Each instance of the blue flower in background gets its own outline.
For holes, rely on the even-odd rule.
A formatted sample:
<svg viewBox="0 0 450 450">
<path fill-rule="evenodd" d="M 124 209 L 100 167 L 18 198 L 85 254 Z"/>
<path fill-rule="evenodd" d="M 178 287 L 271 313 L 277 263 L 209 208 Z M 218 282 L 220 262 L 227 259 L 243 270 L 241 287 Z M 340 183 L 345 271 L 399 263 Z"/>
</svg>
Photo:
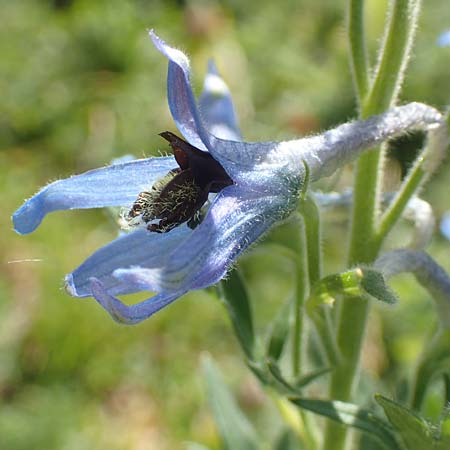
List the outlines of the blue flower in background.
<svg viewBox="0 0 450 450">
<path fill-rule="evenodd" d="M 443 236 L 449 240 L 450 240 L 450 212 L 446 212 L 442 217 L 440 224 L 440 230 Z"/>
<path fill-rule="evenodd" d="M 443 47 L 446 46 L 450 46 L 450 30 L 447 30 L 447 31 L 443 33 L 438 37 L 437 42 L 438 45 Z"/>
<path fill-rule="evenodd" d="M 189 291 L 209 286 L 221 280 L 238 256 L 276 223 L 287 217 L 294 209 L 305 178 L 305 164 L 311 181 L 330 175 L 365 150 L 412 129 L 427 130 L 433 138 L 427 154 L 438 154 L 428 162 L 430 172 L 434 169 L 446 144 L 446 124 L 439 112 L 423 104 L 413 103 L 393 109 L 367 120 L 344 124 L 319 135 L 283 142 L 242 142 L 231 95 L 211 62 L 198 105 L 190 84 L 189 60 L 181 51 L 169 46 L 151 31 L 150 36 L 157 49 L 168 58 L 167 94 L 170 111 L 183 139 L 168 131 L 161 133 L 173 149 L 173 156 L 124 161 L 49 184 L 26 202 L 13 215 L 14 229 L 21 234 L 31 233 L 38 227 L 46 214 L 59 210 L 120 206 L 126 208 L 121 218 L 122 227 L 130 231 L 97 251 L 65 278 L 68 293 L 77 297 L 94 297 L 117 321 L 132 324 L 140 322 Z M 124 304 L 115 296 L 150 290 L 156 295 L 131 307 Z"/>
</svg>

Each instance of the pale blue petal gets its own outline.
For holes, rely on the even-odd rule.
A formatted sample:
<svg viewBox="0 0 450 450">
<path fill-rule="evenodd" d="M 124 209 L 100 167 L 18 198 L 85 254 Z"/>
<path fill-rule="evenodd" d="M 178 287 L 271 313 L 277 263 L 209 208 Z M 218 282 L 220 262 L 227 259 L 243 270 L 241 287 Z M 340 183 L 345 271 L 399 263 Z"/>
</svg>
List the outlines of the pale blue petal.
<svg viewBox="0 0 450 450">
<path fill-rule="evenodd" d="M 231 178 L 236 182 L 243 185 L 268 187 L 273 186 L 278 173 L 290 174 L 291 169 L 298 169 L 298 164 L 289 166 L 289 162 L 276 156 L 276 152 L 279 142 L 240 142 L 222 139 L 210 135 L 210 152 L 214 158 L 219 162 Z"/>
<path fill-rule="evenodd" d="M 450 46 L 450 30 L 447 30 L 447 31 L 443 33 L 438 37 L 437 42 L 438 45 L 443 47 L 446 46 Z"/>
<path fill-rule="evenodd" d="M 213 60 L 208 61 L 208 71 L 204 81 L 203 91 L 199 99 L 199 105 L 202 117 L 210 133 L 222 139 L 227 139 L 235 141 L 241 141 L 241 135 L 231 94 L 226 84 L 219 74 Z"/>
<path fill-rule="evenodd" d="M 202 224 L 197 227 L 188 238 L 183 240 L 167 257 L 160 267 L 150 268 L 117 269 L 113 274 L 126 283 L 146 285 L 156 292 L 176 292 L 193 289 L 200 289 L 215 283 L 223 277 L 236 259 L 246 248 L 258 239 L 276 222 L 287 216 L 296 205 L 288 191 L 285 196 L 277 195 L 263 195 L 243 189 L 237 186 L 229 186 L 219 193 Z"/>
<path fill-rule="evenodd" d="M 51 183 L 23 204 L 13 215 L 14 229 L 21 234 L 31 233 L 37 228 L 46 214 L 59 210 L 94 208 L 110 206 L 122 206 L 131 204 L 135 201 L 138 194 L 144 190 L 149 189 L 156 180 L 166 174 L 177 165 L 173 157 L 159 157 L 132 161 L 127 163 L 115 164 Z"/>
<path fill-rule="evenodd" d="M 132 283 L 128 281 L 124 283 L 112 275 L 116 269 L 137 266 L 150 268 L 159 267 L 165 259 L 165 255 L 169 254 L 176 246 L 193 231 L 184 225 L 162 234 L 150 232 L 144 229 L 140 229 L 128 234 L 123 235 L 95 252 L 75 270 L 66 276 L 66 287 L 71 296 L 82 297 L 91 296 L 90 279 L 95 278 L 101 282 L 104 288 L 112 295 L 125 294 L 146 290 L 152 290 L 151 287 L 139 282 Z"/>
<path fill-rule="evenodd" d="M 176 125 L 179 130 L 190 144 L 200 149 L 205 150 L 209 149 L 208 142 L 208 134 L 201 121 L 197 106 L 190 82 L 190 72 L 189 61 L 187 57 L 183 52 L 168 45 L 151 30 L 149 34 L 156 48 L 169 59 L 167 86 L 167 91 L 169 107 Z"/>
<path fill-rule="evenodd" d="M 186 292 L 179 292 L 167 294 L 163 293 L 158 294 L 142 302 L 130 306 L 126 305 L 106 291 L 102 283 L 94 277 L 91 281 L 91 290 L 93 295 L 100 305 L 111 315 L 113 319 L 120 323 L 132 325 L 141 322 L 160 310 L 184 294 Z"/>
</svg>

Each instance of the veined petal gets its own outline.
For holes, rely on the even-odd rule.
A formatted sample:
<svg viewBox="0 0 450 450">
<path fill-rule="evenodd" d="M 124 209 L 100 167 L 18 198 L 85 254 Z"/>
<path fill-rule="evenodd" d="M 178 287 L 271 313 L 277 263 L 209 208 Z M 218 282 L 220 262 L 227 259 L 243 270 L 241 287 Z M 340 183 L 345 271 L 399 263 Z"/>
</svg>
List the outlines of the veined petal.
<svg viewBox="0 0 450 450">
<path fill-rule="evenodd" d="M 162 293 L 158 294 L 146 300 L 130 306 L 126 305 L 106 291 L 103 285 L 99 280 L 92 277 L 90 287 L 92 294 L 101 306 L 118 322 L 132 325 L 140 322 L 146 319 L 184 294 L 186 292 Z"/>
<path fill-rule="evenodd" d="M 164 55 L 169 59 L 167 86 L 167 91 L 169 107 L 176 125 L 179 130 L 190 144 L 202 150 L 209 150 L 208 134 L 201 120 L 190 82 L 190 73 L 189 60 L 183 52 L 168 45 L 151 30 L 149 33 L 155 47 Z"/>
<path fill-rule="evenodd" d="M 227 139 L 237 141 L 241 141 L 241 135 L 231 94 L 226 84 L 219 74 L 213 60 L 208 61 L 208 71 L 204 81 L 203 91 L 199 99 L 199 105 L 202 116 L 210 133 L 222 139 Z"/>
<path fill-rule="evenodd" d="M 66 276 L 66 287 L 71 296 L 82 297 L 91 296 L 90 279 L 95 278 L 102 284 L 103 288 L 113 295 L 126 294 L 146 290 L 152 290 L 151 287 L 140 281 L 133 282 L 129 281 L 124 282 L 113 275 L 115 269 L 137 266 L 151 268 L 160 266 L 164 260 L 164 256 L 171 252 L 184 239 L 193 231 L 184 224 L 167 233 L 152 233 L 143 229 L 139 229 L 131 233 L 123 235 L 95 252 L 75 270 Z"/>
<path fill-rule="evenodd" d="M 51 183 L 25 202 L 13 215 L 14 229 L 21 234 L 31 233 L 37 228 L 46 214 L 58 210 L 96 208 L 110 206 L 123 206 L 133 203 L 140 192 L 148 188 L 159 178 L 165 175 L 177 165 L 173 157 L 156 157 L 119 164 L 115 164 Z"/>
<path fill-rule="evenodd" d="M 289 191 L 284 195 L 263 194 L 249 191 L 236 186 L 229 186 L 219 193 L 202 224 L 197 227 L 188 238 L 182 241 L 168 256 L 160 267 L 150 268 L 137 267 L 129 269 L 119 269 L 114 272 L 115 276 L 125 282 L 145 284 L 155 291 L 160 292 L 176 292 L 193 289 L 200 289 L 215 283 L 222 278 L 238 256 L 250 245 L 263 235 L 273 224 L 287 216 L 295 206 L 296 196 L 291 197 Z"/>
</svg>

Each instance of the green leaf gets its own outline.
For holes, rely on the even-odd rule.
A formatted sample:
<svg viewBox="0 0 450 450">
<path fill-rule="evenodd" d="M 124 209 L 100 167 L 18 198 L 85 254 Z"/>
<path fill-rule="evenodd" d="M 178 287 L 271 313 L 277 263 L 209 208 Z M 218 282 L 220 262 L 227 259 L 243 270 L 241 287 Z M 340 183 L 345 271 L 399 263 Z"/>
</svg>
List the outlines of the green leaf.
<svg viewBox="0 0 450 450">
<path fill-rule="evenodd" d="M 297 389 L 301 389 L 305 387 L 314 381 L 318 378 L 326 374 L 330 373 L 333 369 L 328 367 L 324 367 L 326 368 L 321 368 L 301 376 L 295 381 L 294 385 Z"/>
<path fill-rule="evenodd" d="M 299 440 L 296 434 L 290 429 L 285 429 L 280 435 L 273 446 L 273 450 L 301 450 L 302 448 L 300 445 Z"/>
<path fill-rule="evenodd" d="M 300 395 L 302 389 L 315 380 L 321 376 L 325 374 L 330 372 L 331 368 L 323 368 L 302 376 L 300 377 L 292 383 L 286 380 L 282 374 L 277 362 L 269 359 L 266 362 L 267 367 L 270 374 L 275 382 L 277 387 L 282 388 L 280 389 L 283 393 L 287 393 L 295 395 Z"/>
<path fill-rule="evenodd" d="M 209 402 L 218 428 L 219 433 L 227 450 L 258 450 L 260 447 L 256 433 L 249 421 L 237 405 L 233 397 L 224 383 L 220 373 L 212 361 L 208 356 L 203 359 L 203 370 L 205 375 Z"/>
<path fill-rule="evenodd" d="M 336 401 L 328 401 L 295 397 L 289 400 L 301 408 L 302 408 L 331 419 L 341 424 L 356 428 L 369 434 L 387 449 L 392 450 L 399 450 L 401 449 L 396 440 L 392 429 L 390 425 L 370 411 L 361 408 L 353 404 Z"/>
<path fill-rule="evenodd" d="M 292 301 L 288 300 L 281 308 L 274 320 L 271 329 L 266 352 L 269 359 L 278 360 L 281 356 L 286 342 L 288 338 L 290 326 L 290 319 L 292 308 Z"/>
<path fill-rule="evenodd" d="M 275 361 L 271 360 L 266 360 L 266 364 L 270 374 L 275 382 L 276 382 L 276 386 L 280 388 L 283 393 L 300 394 L 300 392 L 286 380 L 283 376 L 279 367 Z"/>
<path fill-rule="evenodd" d="M 219 286 L 220 295 L 226 306 L 237 337 L 246 355 L 250 360 L 254 359 L 254 353 L 255 341 L 253 321 L 249 296 L 243 279 L 237 269 L 229 274 L 228 278 L 222 281 Z"/>
<path fill-rule="evenodd" d="M 441 328 L 433 338 L 429 340 L 423 352 L 417 369 L 416 382 L 414 387 L 413 400 L 412 405 L 414 409 L 420 410 L 428 386 L 435 377 L 442 375 L 446 376 L 450 375 L 450 330 Z"/>
<path fill-rule="evenodd" d="M 430 449 L 437 450 L 448 450 L 450 447 L 450 437 L 445 434 L 440 435 L 439 429 L 412 411 L 393 401 L 380 395 L 375 395 L 376 400 L 384 410 L 389 421 L 398 433 L 402 440 L 405 446 L 409 450 L 426 450 Z"/>
</svg>

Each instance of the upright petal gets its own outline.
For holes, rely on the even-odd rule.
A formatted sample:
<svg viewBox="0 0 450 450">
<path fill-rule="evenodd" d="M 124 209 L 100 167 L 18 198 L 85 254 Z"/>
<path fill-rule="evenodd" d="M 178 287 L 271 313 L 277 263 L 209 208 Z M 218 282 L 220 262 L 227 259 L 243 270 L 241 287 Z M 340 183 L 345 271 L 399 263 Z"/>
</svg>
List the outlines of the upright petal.
<svg viewBox="0 0 450 450">
<path fill-rule="evenodd" d="M 227 139 L 237 141 L 241 141 L 241 135 L 231 94 L 226 84 L 219 74 L 213 60 L 208 61 L 208 71 L 204 81 L 203 91 L 199 99 L 199 105 L 202 116 L 210 133 L 222 139 Z"/>
<path fill-rule="evenodd" d="M 151 30 L 149 34 L 156 48 L 169 59 L 167 86 L 167 91 L 169 107 L 176 125 L 179 130 L 190 144 L 200 149 L 205 150 L 209 150 L 208 134 L 201 120 L 190 82 L 190 72 L 189 61 L 187 57 L 183 52 L 168 45 Z"/>
<path fill-rule="evenodd" d="M 215 283 L 221 279 L 239 255 L 250 245 L 258 239 L 276 222 L 287 216 L 295 206 L 296 196 L 291 196 L 288 190 L 284 196 L 278 195 L 262 194 L 245 190 L 237 186 L 229 186 L 219 193 L 202 224 L 195 229 L 190 236 L 173 249 L 161 267 L 149 268 L 136 267 L 129 269 L 118 269 L 113 274 L 125 282 L 146 284 L 152 290 L 159 292 L 176 292 L 193 289 L 199 289 Z"/>
<path fill-rule="evenodd" d="M 128 234 L 123 235 L 95 252 L 75 270 L 66 276 L 66 287 L 70 294 L 77 297 L 91 296 L 90 279 L 95 277 L 109 293 L 113 295 L 124 294 L 153 289 L 138 280 L 132 283 L 128 281 L 124 282 L 113 275 L 115 269 L 137 266 L 148 268 L 160 267 L 166 256 L 193 231 L 184 225 L 176 228 L 167 233 L 152 233 L 144 229 L 140 229 Z"/>
<path fill-rule="evenodd" d="M 177 165 L 173 157 L 160 157 L 132 161 L 125 163 L 115 164 L 51 183 L 25 202 L 13 215 L 14 229 L 21 234 L 31 233 L 37 228 L 46 214 L 58 210 L 94 208 L 109 206 L 121 206 L 133 203 L 139 193 L 148 188 L 159 178 L 165 175 Z"/>
</svg>

